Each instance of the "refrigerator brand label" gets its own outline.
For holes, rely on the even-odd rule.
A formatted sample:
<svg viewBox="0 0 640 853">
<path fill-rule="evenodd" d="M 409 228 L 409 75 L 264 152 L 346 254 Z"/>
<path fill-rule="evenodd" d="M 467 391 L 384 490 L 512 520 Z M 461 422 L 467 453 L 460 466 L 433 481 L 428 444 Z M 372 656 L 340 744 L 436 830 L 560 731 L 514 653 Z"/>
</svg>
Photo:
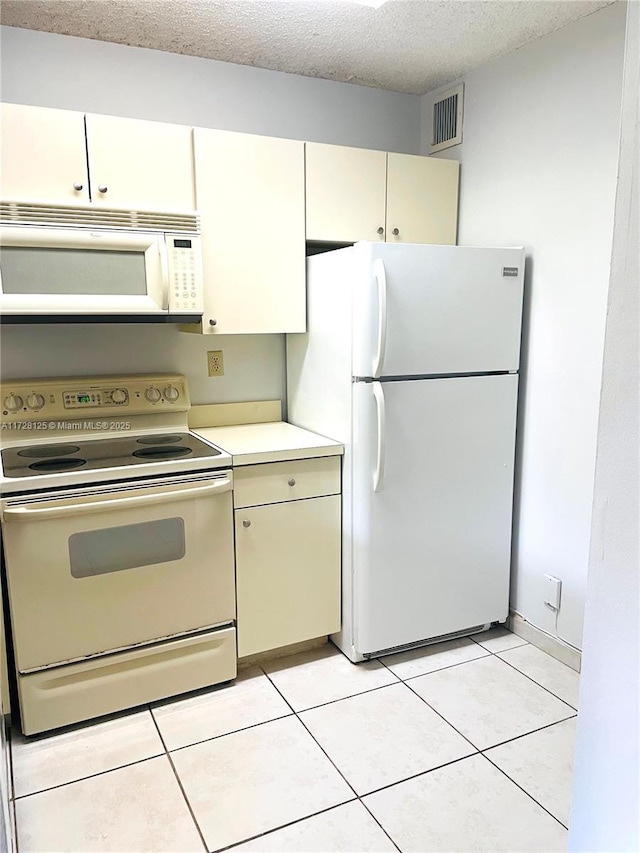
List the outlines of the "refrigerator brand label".
<svg viewBox="0 0 640 853">
<path fill-rule="evenodd" d="M 502 267 L 502 277 L 517 277 L 520 270 L 516 267 Z"/>
</svg>

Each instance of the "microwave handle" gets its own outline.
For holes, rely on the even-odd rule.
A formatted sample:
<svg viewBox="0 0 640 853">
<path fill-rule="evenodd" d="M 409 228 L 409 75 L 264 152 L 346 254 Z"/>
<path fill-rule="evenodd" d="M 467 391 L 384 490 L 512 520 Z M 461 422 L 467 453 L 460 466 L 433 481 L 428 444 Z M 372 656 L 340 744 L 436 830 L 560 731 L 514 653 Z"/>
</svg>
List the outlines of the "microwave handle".
<svg viewBox="0 0 640 853">
<path fill-rule="evenodd" d="M 169 266 L 168 259 L 168 249 L 165 235 L 158 240 L 158 248 L 160 259 L 161 274 L 163 290 L 163 309 L 170 309 L 171 293 L 171 287 Z"/>
<path fill-rule="evenodd" d="M 70 504 L 63 506 L 36 508 L 31 508 L 27 506 L 15 507 L 2 506 L 2 515 L 3 519 L 15 521 L 27 521 L 74 516 L 79 514 L 122 509 L 133 507 L 150 506 L 171 501 L 202 497 L 212 494 L 221 493 L 231 490 L 232 482 L 230 478 L 224 478 L 205 486 L 184 489 L 179 491 L 172 491 L 159 494 L 141 495 L 131 497 L 93 501 L 81 504 Z"/>
</svg>

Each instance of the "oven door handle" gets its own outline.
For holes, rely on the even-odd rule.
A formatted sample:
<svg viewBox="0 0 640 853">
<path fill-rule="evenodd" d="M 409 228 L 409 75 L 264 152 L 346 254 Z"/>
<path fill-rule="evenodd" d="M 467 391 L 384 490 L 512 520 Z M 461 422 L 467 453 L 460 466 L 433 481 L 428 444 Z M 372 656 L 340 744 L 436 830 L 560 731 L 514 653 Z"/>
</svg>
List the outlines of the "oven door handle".
<svg viewBox="0 0 640 853">
<path fill-rule="evenodd" d="M 178 491 L 171 491 L 158 494 L 151 494 L 87 502 L 82 504 L 69 504 L 62 506 L 31 508 L 27 506 L 9 506 L 2 504 L 2 515 L 3 519 L 15 521 L 27 521 L 74 516 L 79 514 L 122 509 L 133 507 L 150 506 L 171 501 L 191 499 L 225 492 L 232 490 L 232 479 L 224 478 L 203 486 L 186 488 Z"/>
</svg>

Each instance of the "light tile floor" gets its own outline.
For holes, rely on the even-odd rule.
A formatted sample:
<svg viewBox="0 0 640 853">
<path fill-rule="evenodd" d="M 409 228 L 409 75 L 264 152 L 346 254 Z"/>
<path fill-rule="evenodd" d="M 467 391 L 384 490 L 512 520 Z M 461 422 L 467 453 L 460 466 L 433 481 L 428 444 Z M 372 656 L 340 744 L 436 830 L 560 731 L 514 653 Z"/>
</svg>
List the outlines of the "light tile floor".
<svg viewBox="0 0 640 853">
<path fill-rule="evenodd" d="M 242 671 L 235 683 L 36 738 L 12 735 L 13 780 L 19 853 L 51 853 L 55 851 L 149 853 L 233 850 L 260 853 L 363 853 L 367 851 L 488 851 L 560 851 L 565 848 L 569 811 L 578 680 L 576 672 L 502 628 L 353 666 L 333 645 Z"/>
</svg>

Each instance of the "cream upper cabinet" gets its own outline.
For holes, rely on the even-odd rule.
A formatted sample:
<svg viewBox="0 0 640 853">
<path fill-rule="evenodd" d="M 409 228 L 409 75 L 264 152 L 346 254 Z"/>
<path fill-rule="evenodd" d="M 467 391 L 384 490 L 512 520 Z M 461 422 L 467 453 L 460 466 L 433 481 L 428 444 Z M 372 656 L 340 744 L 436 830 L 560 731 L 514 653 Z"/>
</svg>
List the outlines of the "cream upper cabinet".
<svg viewBox="0 0 640 853">
<path fill-rule="evenodd" d="M 386 152 L 317 143 L 306 143 L 306 239 L 312 241 L 344 242 L 348 243 L 363 240 L 373 241 L 385 239 L 386 165 Z"/>
<path fill-rule="evenodd" d="M 7 200 L 66 205 L 72 204 L 85 205 L 92 204 L 124 209 L 175 211 L 193 211 L 195 206 L 193 172 L 192 131 L 190 127 L 44 108 L 9 104 L 2 104 L 2 198 Z"/>
<path fill-rule="evenodd" d="M 387 193 L 386 238 L 388 242 L 428 243 L 435 244 L 456 244 L 457 222 L 459 165 L 457 161 L 413 155 L 389 153 L 387 167 Z"/>
<path fill-rule="evenodd" d="M 238 654 L 241 658 L 333 633 L 340 629 L 341 504 L 340 489 L 340 458 L 335 456 L 236 468 L 234 474 Z"/>
<path fill-rule="evenodd" d="M 306 237 L 309 241 L 349 243 L 361 240 L 376 241 L 455 244 L 457 231 L 458 185 L 459 162 L 431 157 L 393 153 L 313 143 L 306 144 Z"/>
<path fill-rule="evenodd" d="M 201 218 L 205 309 L 202 323 L 189 329 L 216 334 L 302 332 L 306 329 L 304 201 L 304 142 L 215 130 L 196 128 L 194 132 L 195 170 L 197 208 Z"/>
<path fill-rule="evenodd" d="M 166 211 L 191 211 L 195 209 L 192 148 L 192 127 L 100 115 L 87 114 L 86 119 L 87 144 L 93 203 L 108 207 Z"/>
<path fill-rule="evenodd" d="M 0 186 L 3 200 L 72 205 L 86 205 L 89 201 L 89 189 L 83 113 L 11 104 L 1 104 L 1 163 Z"/>
</svg>

